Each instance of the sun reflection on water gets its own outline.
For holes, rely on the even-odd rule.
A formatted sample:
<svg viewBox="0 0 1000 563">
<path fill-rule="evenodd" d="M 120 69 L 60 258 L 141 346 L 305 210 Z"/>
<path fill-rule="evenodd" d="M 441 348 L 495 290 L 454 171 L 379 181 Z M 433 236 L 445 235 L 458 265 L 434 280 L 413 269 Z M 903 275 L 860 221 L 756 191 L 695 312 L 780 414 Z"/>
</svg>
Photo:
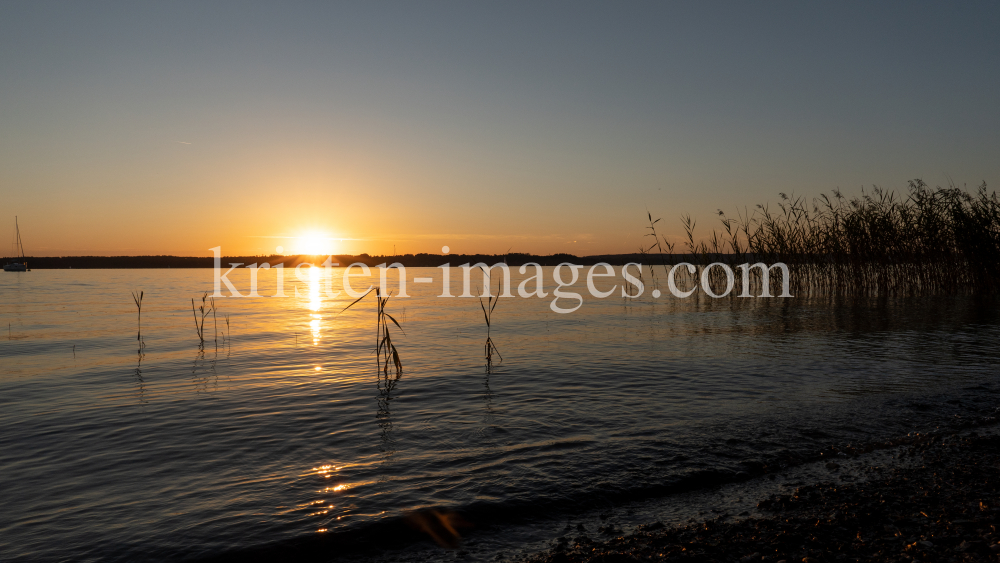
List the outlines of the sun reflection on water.
<svg viewBox="0 0 1000 563">
<path fill-rule="evenodd" d="M 321 321 L 322 317 L 319 313 L 322 307 L 321 293 L 322 279 L 322 269 L 311 266 L 309 270 L 308 285 L 309 283 L 309 296 L 308 307 L 311 312 L 309 324 L 314 346 L 318 345 L 321 338 Z"/>
</svg>

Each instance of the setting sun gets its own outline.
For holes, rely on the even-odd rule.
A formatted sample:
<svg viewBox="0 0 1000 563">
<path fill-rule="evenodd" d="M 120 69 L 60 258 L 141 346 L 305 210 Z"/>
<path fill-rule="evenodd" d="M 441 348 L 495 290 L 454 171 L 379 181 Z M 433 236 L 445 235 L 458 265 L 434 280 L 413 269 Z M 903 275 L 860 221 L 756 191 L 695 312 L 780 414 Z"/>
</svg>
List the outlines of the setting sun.
<svg viewBox="0 0 1000 563">
<path fill-rule="evenodd" d="M 306 255 L 325 255 L 333 253 L 333 239 L 323 233 L 317 233 L 313 232 L 302 235 L 297 238 L 295 244 L 295 253 Z"/>
</svg>

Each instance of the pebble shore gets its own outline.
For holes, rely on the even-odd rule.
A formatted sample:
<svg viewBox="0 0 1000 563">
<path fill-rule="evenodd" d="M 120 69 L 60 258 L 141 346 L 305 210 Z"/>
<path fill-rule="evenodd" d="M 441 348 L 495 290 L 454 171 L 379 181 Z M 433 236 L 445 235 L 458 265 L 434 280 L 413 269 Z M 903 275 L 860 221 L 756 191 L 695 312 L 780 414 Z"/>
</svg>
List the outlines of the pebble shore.
<svg viewBox="0 0 1000 563">
<path fill-rule="evenodd" d="M 881 468 L 871 468 L 872 474 L 861 483 L 822 482 L 800 487 L 792 494 L 773 496 L 758 503 L 758 516 L 735 521 L 723 517 L 671 528 L 658 522 L 641 526 L 633 533 L 610 538 L 593 538 L 585 534 L 557 538 L 555 547 L 522 560 L 528 563 L 667 561 L 772 562 L 876 561 L 881 562 L 1000 562 L 1000 436 L 967 433 L 944 436 L 920 436 L 897 448 L 897 463 Z M 826 464 L 835 473 L 839 467 L 836 459 Z M 839 453 L 846 458 L 854 453 Z"/>
</svg>

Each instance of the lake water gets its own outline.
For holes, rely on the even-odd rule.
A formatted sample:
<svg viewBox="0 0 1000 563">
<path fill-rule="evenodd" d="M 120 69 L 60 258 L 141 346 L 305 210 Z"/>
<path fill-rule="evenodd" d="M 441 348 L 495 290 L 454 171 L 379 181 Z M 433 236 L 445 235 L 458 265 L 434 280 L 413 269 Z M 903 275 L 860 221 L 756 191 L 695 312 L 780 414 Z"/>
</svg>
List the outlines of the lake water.
<svg viewBox="0 0 1000 563">
<path fill-rule="evenodd" d="M 212 270 L 46 270 L 0 275 L 0 320 L 7 332 L 0 351 L 0 560 L 99 561 L 249 558 L 276 549 L 322 550 L 335 545 L 340 555 L 398 525 L 406 513 L 426 509 L 456 511 L 472 524 L 470 542 L 512 524 L 567 520 L 583 512 L 654 496 L 669 504 L 678 492 L 756 475 L 761 466 L 793 462 L 829 446 L 873 442 L 992 413 L 1000 396 L 1000 306 L 993 300 L 942 297 L 884 301 L 833 302 L 820 299 L 706 299 L 591 297 L 574 314 L 554 314 L 547 299 L 501 298 L 490 333 L 504 359 L 487 372 L 482 352 L 487 331 L 477 299 L 441 297 L 441 269 L 410 269 L 407 277 L 434 277 L 435 284 L 409 284 L 410 298 L 391 298 L 388 308 L 406 335 L 392 329 L 404 368 L 401 378 L 380 376 L 374 354 L 376 312 L 370 297 L 341 313 L 351 299 L 343 294 L 331 300 L 320 289 L 323 279 L 301 281 L 286 273 L 286 298 L 218 299 L 217 329 L 209 316 L 204 347 L 199 344 L 190 303 L 212 288 Z M 131 290 L 144 290 L 141 354 Z M 412 536 L 385 534 L 385 547 L 405 550 Z M 261 273 L 261 295 L 274 294 L 274 277 Z M 249 286 L 246 270 L 229 275 L 241 290 Z M 461 294 L 461 283 L 452 275 L 453 294 Z"/>
</svg>

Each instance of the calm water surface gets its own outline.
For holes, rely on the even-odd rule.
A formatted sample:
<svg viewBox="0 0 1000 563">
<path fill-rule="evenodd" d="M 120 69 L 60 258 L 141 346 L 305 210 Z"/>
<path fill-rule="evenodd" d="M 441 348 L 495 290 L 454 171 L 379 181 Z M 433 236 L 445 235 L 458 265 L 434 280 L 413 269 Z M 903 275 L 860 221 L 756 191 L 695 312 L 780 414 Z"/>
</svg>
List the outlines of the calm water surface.
<svg viewBox="0 0 1000 563">
<path fill-rule="evenodd" d="M 491 333 L 504 360 L 487 373 L 482 356 L 487 327 L 476 299 L 441 298 L 439 269 L 410 269 L 409 298 L 392 298 L 388 308 L 406 331 L 394 338 L 405 366 L 402 377 L 381 378 L 374 361 L 375 310 L 368 298 L 342 314 L 349 297 L 328 298 L 320 289 L 326 280 L 285 278 L 287 298 L 218 299 L 217 323 L 209 316 L 204 347 L 199 346 L 190 302 L 212 287 L 212 270 L 44 270 L 0 276 L 0 319 L 8 332 L 0 350 L 0 560 L 155 560 L 212 557 L 336 536 L 342 544 L 424 507 L 457 510 L 487 535 L 492 525 L 569 515 L 606 505 L 680 491 L 740 477 L 760 466 L 829 446 L 883 439 L 989 413 L 999 403 L 1000 309 L 996 302 L 961 297 L 842 303 L 801 299 L 739 300 L 651 299 L 589 298 L 577 312 L 561 316 L 549 310 L 549 299 L 501 299 Z M 142 331 L 145 352 L 138 352 L 136 313 L 130 290 L 143 290 Z M 274 279 L 262 274 L 261 295 L 274 294 Z M 239 288 L 249 287 L 245 271 L 229 275 Z M 436 284 L 413 284 L 416 276 L 434 276 Z M 462 293 L 453 271 L 453 294 Z"/>
</svg>

